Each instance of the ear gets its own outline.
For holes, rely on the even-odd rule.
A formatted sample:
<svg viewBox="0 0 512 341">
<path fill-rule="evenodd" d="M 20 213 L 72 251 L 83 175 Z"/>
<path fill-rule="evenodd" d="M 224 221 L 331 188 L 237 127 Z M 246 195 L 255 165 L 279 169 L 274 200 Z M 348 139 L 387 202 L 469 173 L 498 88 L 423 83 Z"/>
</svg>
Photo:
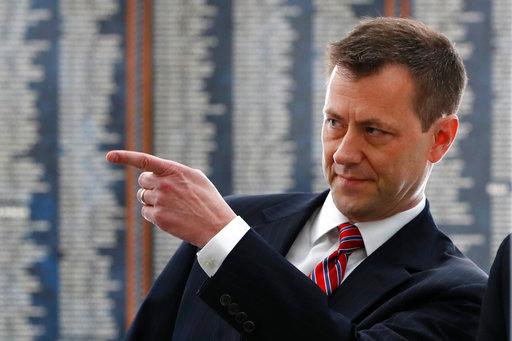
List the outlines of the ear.
<svg viewBox="0 0 512 341">
<path fill-rule="evenodd" d="M 429 160 L 430 162 L 435 163 L 441 160 L 444 155 L 446 154 L 455 138 L 458 130 L 459 122 L 457 115 L 453 114 L 446 116 L 442 117 L 433 124 L 430 129 L 433 135 L 432 144 L 430 151 Z"/>
</svg>

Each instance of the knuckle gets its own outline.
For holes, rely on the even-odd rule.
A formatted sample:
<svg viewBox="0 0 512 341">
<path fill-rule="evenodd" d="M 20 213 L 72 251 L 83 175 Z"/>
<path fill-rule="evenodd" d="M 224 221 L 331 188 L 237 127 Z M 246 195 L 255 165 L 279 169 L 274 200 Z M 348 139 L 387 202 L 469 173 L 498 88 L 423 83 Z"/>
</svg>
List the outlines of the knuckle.
<svg viewBox="0 0 512 341">
<path fill-rule="evenodd" d="M 162 172 L 165 174 L 171 174 L 175 171 L 173 167 L 169 164 L 167 164 L 162 167 Z"/>
<path fill-rule="evenodd" d="M 143 155 L 140 160 L 139 165 L 141 169 L 146 169 L 149 165 L 150 161 L 148 157 L 144 155 Z"/>
<path fill-rule="evenodd" d="M 172 185 L 170 181 L 163 179 L 163 180 L 159 182 L 159 186 L 158 187 L 161 191 L 165 192 L 169 192 L 171 191 L 173 186 Z"/>
<path fill-rule="evenodd" d="M 181 179 L 179 178 L 183 178 L 185 177 L 185 173 L 184 173 L 183 169 L 179 168 L 177 168 L 173 170 L 173 174 L 176 178 Z"/>
<path fill-rule="evenodd" d="M 154 213 L 154 218 L 155 222 L 160 223 L 165 219 L 165 216 L 166 214 L 164 210 L 160 208 L 155 208 Z"/>
<path fill-rule="evenodd" d="M 149 221 L 150 221 L 148 215 L 147 208 L 144 206 L 142 206 L 141 210 L 141 214 L 143 218 Z"/>
<path fill-rule="evenodd" d="M 196 168 L 188 168 L 185 170 L 181 170 L 181 174 L 183 179 L 188 179 L 186 178 L 192 179 L 196 179 L 203 176 L 203 172 L 200 169 Z"/>
<path fill-rule="evenodd" d="M 160 191 L 156 191 L 154 195 L 154 202 L 153 206 L 157 207 L 158 206 L 162 206 L 164 197 Z"/>
<path fill-rule="evenodd" d="M 152 182 L 154 182 L 154 180 L 152 176 L 153 175 L 151 172 L 145 171 L 141 173 L 138 178 L 138 182 L 141 187 L 146 187 L 143 185 L 151 186 Z"/>
</svg>

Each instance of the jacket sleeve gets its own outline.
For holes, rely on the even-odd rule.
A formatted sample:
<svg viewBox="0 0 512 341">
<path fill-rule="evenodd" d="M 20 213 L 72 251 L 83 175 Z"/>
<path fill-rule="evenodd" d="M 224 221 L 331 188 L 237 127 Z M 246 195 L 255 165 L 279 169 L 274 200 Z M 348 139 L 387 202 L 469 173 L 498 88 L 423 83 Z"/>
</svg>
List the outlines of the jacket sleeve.
<svg viewBox="0 0 512 341">
<path fill-rule="evenodd" d="M 422 296 L 400 298 L 400 309 L 393 308 L 375 323 L 365 324 L 354 323 L 331 307 L 327 297 L 320 289 L 283 257 L 274 251 L 258 234 L 251 230 L 244 237 L 224 262 L 216 274 L 205 282 L 198 294 L 212 309 L 248 339 L 282 340 L 287 339 L 356 340 L 460 340 L 473 339 L 477 328 L 481 296 L 484 289 L 484 282 L 478 281 L 473 285 L 465 285 L 437 293 L 433 291 L 423 296 L 424 302 L 418 302 Z M 424 297 L 432 298 L 425 301 Z"/>
<path fill-rule="evenodd" d="M 126 340 L 169 340 L 172 334 L 182 294 L 188 278 L 188 275 L 195 259 L 197 248 L 187 243 L 182 243 L 162 272 L 156 281 L 139 309 L 133 322 L 127 333 Z"/>
</svg>

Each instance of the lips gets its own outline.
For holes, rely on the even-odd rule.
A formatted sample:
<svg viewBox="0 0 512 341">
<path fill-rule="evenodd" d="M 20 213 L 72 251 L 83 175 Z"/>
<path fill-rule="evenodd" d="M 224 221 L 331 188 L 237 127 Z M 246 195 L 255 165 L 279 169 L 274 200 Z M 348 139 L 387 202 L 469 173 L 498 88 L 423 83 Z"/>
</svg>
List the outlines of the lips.
<svg viewBox="0 0 512 341">
<path fill-rule="evenodd" d="M 334 177 L 331 185 L 341 191 L 346 195 L 359 195 L 365 192 L 369 189 L 369 184 L 371 184 L 371 180 L 351 176 L 334 174 Z"/>
<path fill-rule="evenodd" d="M 335 175 L 347 181 L 352 181 L 357 182 L 368 181 L 368 179 L 364 178 L 358 178 L 350 176 L 339 174 L 337 174 Z"/>
<path fill-rule="evenodd" d="M 366 179 L 356 178 L 352 177 L 348 177 L 340 175 L 335 175 L 335 179 L 337 179 L 338 185 L 347 190 L 358 190 L 362 188 L 364 186 L 365 188 L 367 183 L 368 184 L 370 180 Z"/>
<path fill-rule="evenodd" d="M 334 176 L 339 178 L 345 181 L 346 182 L 355 183 L 359 183 L 372 180 L 373 179 L 365 174 L 353 174 L 355 173 L 355 169 L 349 169 L 353 171 L 349 171 L 348 167 L 347 167 L 334 163 L 332 168 Z"/>
</svg>

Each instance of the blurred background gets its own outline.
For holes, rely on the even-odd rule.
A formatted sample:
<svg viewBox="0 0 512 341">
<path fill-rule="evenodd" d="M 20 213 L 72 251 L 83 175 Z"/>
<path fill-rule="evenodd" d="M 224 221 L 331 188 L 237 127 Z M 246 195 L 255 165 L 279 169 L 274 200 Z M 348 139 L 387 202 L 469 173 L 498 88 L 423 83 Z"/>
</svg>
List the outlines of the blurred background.
<svg viewBox="0 0 512 341">
<path fill-rule="evenodd" d="M 461 125 L 459 137 L 444 161 L 435 167 L 427 192 L 434 215 L 441 229 L 476 263 L 487 272 L 498 245 L 511 229 L 511 218 L 512 1 L 508 0 L 308 0 L 95 0 L 1 0 L 0 5 L 0 287 L 0 340 L 119 340 L 124 336 L 125 330 L 150 285 L 180 243 L 141 220 L 135 196 L 137 172 L 108 165 L 103 157 L 107 150 L 121 148 L 145 151 L 204 170 L 224 195 L 235 193 L 251 194 L 290 191 L 320 191 L 327 188 L 322 175 L 320 132 L 325 86 L 325 48 L 328 42 L 341 39 L 363 16 L 401 16 L 418 18 L 451 38 L 463 56 L 470 79 L 460 111 Z"/>
</svg>

